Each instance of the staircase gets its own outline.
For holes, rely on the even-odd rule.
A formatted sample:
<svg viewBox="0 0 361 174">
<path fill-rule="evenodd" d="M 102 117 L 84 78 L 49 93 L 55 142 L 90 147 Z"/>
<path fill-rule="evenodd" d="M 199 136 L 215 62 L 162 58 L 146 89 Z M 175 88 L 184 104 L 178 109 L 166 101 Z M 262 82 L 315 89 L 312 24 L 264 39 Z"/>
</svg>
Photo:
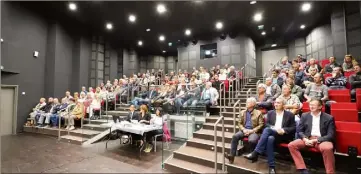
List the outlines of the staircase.
<svg viewBox="0 0 361 174">
<path fill-rule="evenodd" d="M 193 137 L 187 140 L 187 142 L 180 148 L 173 153 L 173 156 L 166 160 L 164 166 L 167 171 L 178 173 L 215 173 L 214 164 L 215 166 L 214 139 L 214 124 L 220 116 L 214 114 L 213 116 L 207 117 L 202 129 L 193 133 Z M 237 120 L 240 109 L 244 109 L 247 96 L 248 89 L 251 89 L 251 97 L 256 93 L 256 82 L 262 78 L 250 78 L 242 90 L 237 92 L 227 92 L 231 99 L 227 99 L 225 105 L 224 110 L 220 111 L 224 117 L 225 135 L 225 152 L 229 152 L 231 145 L 230 143 L 234 134 L 233 118 L 235 113 Z M 259 173 L 259 172 L 241 167 L 249 164 L 242 158 L 236 158 L 234 164 L 227 164 L 226 160 L 225 171 L 230 172 L 241 173 L 245 172 L 250 173 Z M 222 153 L 222 142 L 221 144 L 222 136 L 222 124 L 217 124 L 217 137 L 218 143 L 216 148 L 218 152 L 217 157 L 218 173 L 226 173 L 222 171 L 222 159 L 224 156 Z M 241 107 L 237 107 L 233 108 L 233 106 L 237 100 L 240 100 Z M 250 163 L 249 166 L 254 166 L 251 168 L 257 169 L 258 167 Z M 238 128 L 234 131 L 237 132 Z"/>
</svg>

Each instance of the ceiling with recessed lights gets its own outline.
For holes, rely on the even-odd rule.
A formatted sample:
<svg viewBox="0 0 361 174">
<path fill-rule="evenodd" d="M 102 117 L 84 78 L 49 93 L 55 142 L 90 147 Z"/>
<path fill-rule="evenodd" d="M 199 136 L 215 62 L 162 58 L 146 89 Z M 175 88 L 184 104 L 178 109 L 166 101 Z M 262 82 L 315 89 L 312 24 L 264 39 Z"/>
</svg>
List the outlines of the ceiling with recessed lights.
<svg viewBox="0 0 361 174">
<path fill-rule="evenodd" d="M 36 11 L 49 18 L 62 21 L 74 26 L 83 26 L 81 30 L 87 30 L 87 32 L 97 33 L 106 37 L 113 47 L 133 48 L 140 53 L 149 54 L 177 54 L 177 46 L 182 46 L 184 42 L 190 41 L 194 39 L 209 40 L 222 34 L 236 34 L 243 33 L 250 36 L 254 40 L 257 46 L 273 42 L 282 43 L 286 43 L 296 38 L 305 36 L 310 30 L 318 25 L 325 23 L 329 23 L 330 15 L 331 5 L 338 2 L 311 2 L 305 6 L 305 2 L 291 1 L 290 2 L 282 1 L 271 2 L 267 1 L 228 1 L 167 1 L 163 2 L 145 1 L 112 1 L 104 2 L 100 1 L 78 2 L 51 2 L 21 2 L 21 4 Z"/>
</svg>

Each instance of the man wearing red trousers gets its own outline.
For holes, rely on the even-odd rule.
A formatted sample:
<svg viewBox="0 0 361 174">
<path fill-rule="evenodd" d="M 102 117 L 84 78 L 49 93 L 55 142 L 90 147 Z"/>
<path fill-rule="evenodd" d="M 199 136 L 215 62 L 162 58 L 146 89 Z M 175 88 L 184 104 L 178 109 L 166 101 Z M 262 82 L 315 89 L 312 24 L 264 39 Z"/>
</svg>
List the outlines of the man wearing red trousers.
<svg viewBox="0 0 361 174">
<path fill-rule="evenodd" d="M 300 139 L 295 140 L 288 144 L 288 147 L 294 161 L 297 169 L 302 173 L 309 173 L 306 167 L 300 152 L 301 149 L 313 147 L 319 150 L 322 154 L 325 167 L 327 173 L 335 173 L 334 143 L 335 141 L 335 124 L 334 120 L 332 116 L 321 111 L 322 107 L 322 101 L 317 99 L 311 99 L 309 106 L 310 106 L 310 112 L 302 115 L 299 125 L 300 132 L 299 133 Z"/>
</svg>

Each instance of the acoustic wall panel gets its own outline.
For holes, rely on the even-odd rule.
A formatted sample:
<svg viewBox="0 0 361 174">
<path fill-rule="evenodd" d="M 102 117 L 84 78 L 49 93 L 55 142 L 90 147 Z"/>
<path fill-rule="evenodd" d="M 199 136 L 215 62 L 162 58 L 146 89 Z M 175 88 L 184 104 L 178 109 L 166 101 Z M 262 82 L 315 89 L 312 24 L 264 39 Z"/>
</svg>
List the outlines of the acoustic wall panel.
<svg viewBox="0 0 361 174">
<path fill-rule="evenodd" d="M 327 46 L 326 53 L 326 57 L 329 57 L 334 56 L 333 53 L 333 46 L 329 46 L 328 48 Z M 337 58 L 337 57 L 336 56 L 336 58 Z"/>
<path fill-rule="evenodd" d="M 361 30 L 359 29 L 354 29 L 356 30 L 349 31 L 347 34 L 347 39 L 348 45 L 350 45 L 357 44 L 361 42 Z"/>
<path fill-rule="evenodd" d="M 233 54 L 235 55 L 231 55 L 231 63 L 234 64 L 240 64 L 241 62 L 241 55 L 239 54 Z"/>
<path fill-rule="evenodd" d="M 230 53 L 230 46 L 223 46 L 222 45 L 221 50 L 222 55 L 229 55 Z"/>
<path fill-rule="evenodd" d="M 222 56 L 221 62 L 223 65 L 226 64 L 230 64 L 231 63 L 230 56 Z"/>
<path fill-rule="evenodd" d="M 195 51 L 189 51 L 189 60 L 195 60 L 197 56 L 197 52 Z"/>
<path fill-rule="evenodd" d="M 240 44 L 235 44 L 237 45 L 231 45 L 231 53 L 234 54 L 240 54 Z"/>
<path fill-rule="evenodd" d="M 326 45 L 326 43 L 325 38 L 320 38 L 318 41 L 318 48 L 320 49 L 324 49 Z"/>
</svg>

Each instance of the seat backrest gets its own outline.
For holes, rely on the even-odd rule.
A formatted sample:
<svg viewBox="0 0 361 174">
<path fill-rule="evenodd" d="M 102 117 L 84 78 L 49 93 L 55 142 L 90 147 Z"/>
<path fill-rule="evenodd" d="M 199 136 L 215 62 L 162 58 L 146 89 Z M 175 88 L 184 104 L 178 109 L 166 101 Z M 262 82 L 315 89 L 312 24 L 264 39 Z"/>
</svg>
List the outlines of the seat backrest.
<svg viewBox="0 0 361 174">
<path fill-rule="evenodd" d="M 331 111 L 332 109 L 336 109 L 351 110 L 357 110 L 357 108 L 356 103 L 339 102 L 338 102 L 337 103 L 333 103 L 331 106 Z"/>
<path fill-rule="evenodd" d="M 328 94 L 331 95 L 342 95 L 340 94 L 345 95 L 350 95 L 350 90 L 348 89 L 342 89 L 338 90 L 328 90 Z"/>
<path fill-rule="evenodd" d="M 324 68 L 327 64 L 331 63 L 330 62 L 328 58 L 324 58 L 326 59 L 321 60 L 321 66 Z"/>
<path fill-rule="evenodd" d="M 352 71 L 349 71 L 351 72 L 344 72 L 344 76 L 348 78 L 350 76 L 356 72 Z"/>
<path fill-rule="evenodd" d="M 361 132 L 361 123 L 355 122 L 349 122 L 339 121 L 335 121 L 336 130 L 348 131 L 355 132 Z"/>
</svg>

